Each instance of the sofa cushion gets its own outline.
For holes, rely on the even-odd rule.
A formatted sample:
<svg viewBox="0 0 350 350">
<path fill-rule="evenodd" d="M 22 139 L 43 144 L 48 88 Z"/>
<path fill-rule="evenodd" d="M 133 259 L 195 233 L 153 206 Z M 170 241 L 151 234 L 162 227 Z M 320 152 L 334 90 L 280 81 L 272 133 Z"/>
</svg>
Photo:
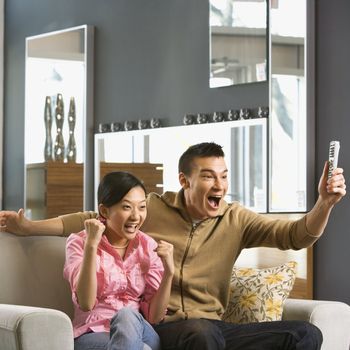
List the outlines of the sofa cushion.
<svg viewBox="0 0 350 350">
<path fill-rule="evenodd" d="M 259 269 L 249 268 L 233 268 L 231 280 L 229 302 L 223 317 L 224 321 L 236 323 L 243 323 L 282 320 L 283 305 L 293 287 L 296 275 L 297 263 L 292 261 L 275 267 Z"/>
<path fill-rule="evenodd" d="M 5 350 L 73 350 L 74 346 L 73 333 L 73 328 L 70 318 L 64 313 L 58 310 L 43 308 L 16 305 L 0 304 L 0 349 Z"/>
<path fill-rule="evenodd" d="M 71 298 L 71 293 L 69 285 L 63 277 L 63 267 L 65 259 L 65 246 L 66 238 L 46 236 L 19 237 L 12 234 L 4 233 L 0 233 L 0 303 L 42 307 L 57 309 L 63 311 L 71 317 L 73 316 L 73 306 Z"/>
</svg>

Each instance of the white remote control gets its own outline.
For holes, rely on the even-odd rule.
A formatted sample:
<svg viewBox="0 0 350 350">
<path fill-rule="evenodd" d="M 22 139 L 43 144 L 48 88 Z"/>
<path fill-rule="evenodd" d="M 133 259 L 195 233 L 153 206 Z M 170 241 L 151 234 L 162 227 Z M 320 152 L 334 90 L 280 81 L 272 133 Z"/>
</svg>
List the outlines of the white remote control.
<svg viewBox="0 0 350 350">
<path fill-rule="evenodd" d="M 329 151 L 329 165 L 328 178 L 330 178 L 332 174 L 332 171 L 337 168 L 338 164 L 338 157 L 339 153 L 340 145 L 339 141 L 332 141 L 330 142 Z"/>
</svg>

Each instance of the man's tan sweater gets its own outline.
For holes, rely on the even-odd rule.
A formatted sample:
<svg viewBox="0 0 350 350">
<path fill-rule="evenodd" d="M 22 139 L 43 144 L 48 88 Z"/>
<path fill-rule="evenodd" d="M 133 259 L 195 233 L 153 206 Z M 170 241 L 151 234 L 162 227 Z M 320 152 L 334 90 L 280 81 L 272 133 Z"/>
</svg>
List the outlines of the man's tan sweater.
<svg viewBox="0 0 350 350">
<path fill-rule="evenodd" d="M 282 249 L 298 249 L 307 247 L 313 244 L 318 238 L 308 234 L 306 228 L 305 217 L 297 221 L 281 220 L 274 220 L 253 212 L 236 203 L 228 204 L 222 201 L 218 216 L 204 220 L 199 223 L 193 223 L 185 208 L 182 191 L 177 193 L 167 192 L 161 196 L 152 193 L 147 197 L 148 212 L 147 217 L 141 229 L 156 240 L 162 239 L 174 244 L 174 254 L 175 272 L 166 321 L 190 318 L 199 318 L 220 319 L 228 302 L 230 280 L 232 268 L 242 249 L 260 246 L 275 247 Z M 65 235 L 80 231 L 83 227 L 84 220 L 97 216 L 93 211 L 62 216 Z"/>
</svg>

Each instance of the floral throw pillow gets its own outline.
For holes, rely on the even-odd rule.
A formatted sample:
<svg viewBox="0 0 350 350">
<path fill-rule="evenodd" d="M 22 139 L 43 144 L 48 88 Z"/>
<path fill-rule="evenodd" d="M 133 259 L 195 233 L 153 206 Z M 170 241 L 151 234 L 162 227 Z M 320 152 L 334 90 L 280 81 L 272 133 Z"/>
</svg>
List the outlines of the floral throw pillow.
<svg viewBox="0 0 350 350">
<path fill-rule="evenodd" d="M 297 263 L 293 261 L 274 267 L 261 269 L 247 268 L 238 268 L 234 267 L 232 272 L 229 303 L 222 319 L 227 322 L 240 323 L 244 323 L 268 321 L 282 320 L 283 305 L 293 287 L 296 275 Z"/>
</svg>

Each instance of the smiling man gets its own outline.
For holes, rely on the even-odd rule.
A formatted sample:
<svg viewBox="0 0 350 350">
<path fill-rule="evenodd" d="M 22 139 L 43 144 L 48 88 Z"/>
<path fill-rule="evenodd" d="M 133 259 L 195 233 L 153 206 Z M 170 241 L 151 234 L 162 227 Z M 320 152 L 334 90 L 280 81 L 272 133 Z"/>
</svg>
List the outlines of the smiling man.
<svg viewBox="0 0 350 350">
<path fill-rule="evenodd" d="M 228 171 L 223 157 L 214 157 L 199 157 L 190 162 L 191 166 L 189 167 L 185 164 L 189 161 L 183 157 L 180 161 L 179 177 L 180 183 L 185 191 L 184 192 L 185 201 L 188 212 L 192 219 L 197 220 L 203 220 L 217 215 L 218 213 L 220 201 L 226 194 L 228 186 L 227 175 Z"/>
<path fill-rule="evenodd" d="M 282 220 L 273 220 L 244 208 L 238 203 L 228 203 L 223 200 L 228 188 L 227 168 L 222 147 L 214 143 L 201 143 L 188 148 L 179 160 L 179 181 L 182 188 L 178 193 L 166 192 L 162 195 L 151 193 L 147 197 L 148 215 L 141 229 L 157 240 L 163 239 L 174 245 L 175 270 L 168 312 L 163 322 L 154 326 L 161 338 L 162 349 L 211 350 L 231 349 L 303 349 L 307 350 L 320 349 L 322 342 L 322 335 L 318 328 L 306 322 L 298 321 L 280 321 L 238 325 L 224 322 L 221 318 L 228 302 L 229 286 L 233 265 L 242 249 L 261 246 L 285 249 L 300 249 L 312 245 L 322 234 L 333 206 L 347 193 L 342 168 L 334 169 L 331 179 L 327 180 L 328 163 L 325 164 L 318 188 L 319 196 L 314 208 L 301 219 L 296 221 Z M 82 230 L 84 220 L 97 215 L 91 212 L 71 214 L 52 219 L 34 222 L 26 219 L 22 210 L 18 212 L 0 212 L 0 223 L 11 232 L 24 235 L 37 234 L 62 234 L 67 235 Z"/>
</svg>

